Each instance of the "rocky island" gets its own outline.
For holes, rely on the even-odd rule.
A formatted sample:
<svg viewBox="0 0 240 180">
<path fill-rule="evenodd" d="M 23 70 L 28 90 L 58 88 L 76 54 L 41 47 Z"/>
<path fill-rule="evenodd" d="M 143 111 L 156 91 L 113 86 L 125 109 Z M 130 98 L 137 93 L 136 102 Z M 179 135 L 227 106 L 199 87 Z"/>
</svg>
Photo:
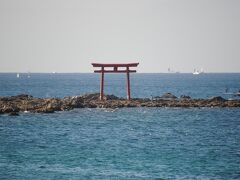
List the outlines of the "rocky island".
<svg viewBox="0 0 240 180">
<path fill-rule="evenodd" d="M 24 94 L 19 95 L 15 96 L 4 97 L 0 97 L 0 114 L 18 115 L 19 112 L 47 113 L 52 113 L 56 111 L 66 111 L 70 110 L 74 108 L 111 108 L 134 107 L 181 107 L 185 108 L 192 107 L 240 107 L 240 99 L 228 100 L 225 99 L 220 96 L 218 96 L 206 99 L 194 99 L 188 96 L 180 96 L 179 98 L 170 93 L 166 93 L 162 96 L 160 96 L 149 98 L 134 98 L 130 100 L 125 100 L 127 99 L 117 97 L 113 95 L 105 95 L 103 100 L 99 100 L 99 93 L 95 93 L 91 94 L 87 94 L 79 96 L 70 96 L 62 98 L 37 98 L 30 95 Z"/>
</svg>

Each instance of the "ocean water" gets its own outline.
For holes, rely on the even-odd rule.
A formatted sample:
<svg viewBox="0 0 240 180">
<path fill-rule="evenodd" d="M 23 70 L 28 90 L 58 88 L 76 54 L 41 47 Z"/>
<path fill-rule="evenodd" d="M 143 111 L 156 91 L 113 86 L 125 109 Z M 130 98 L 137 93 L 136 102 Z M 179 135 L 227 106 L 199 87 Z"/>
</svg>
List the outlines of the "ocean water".
<svg viewBox="0 0 240 180">
<path fill-rule="evenodd" d="M 13 117 L 6 115 L 0 115 L 0 179 L 240 179 L 240 108 L 139 108 L 105 109 L 89 109 L 85 108 L 64 112 L 58 112 L 51 114 L 43 114 L 21 113 L 20 116 Z M 131 78 L 132 97 L 148 97 L 161 95 L 165 92 L 171 92 L 178 96 L 183 94 L 198 98 L 202 98 L 221 95 L 226 98 L 237 98 L 231 95 L 224 94 L 226 88 L 231 92 L 237 92 L 240 88 L 240 74 L 205 74 L 197 76 L 190 74 L 133 74 Z M 88 92 L 99 92 L 99 77 L 94 74 L 32 74 L 28 79 L 26 74 L 20 74 L 20 78 L 16 78 L 16 74 L 0 74 L 0 96 L 13 95 L 25 93 L 40 97 L 61 97 L 82 94 Z M 106 75 L 106 93 L 125 97 L 125 75 Z"/>
<path fill-rule="evenodd" d="M 229 92 L 235 93 L 240 90 L 240 73 L 230 74 L 225 74 L 221 73 L 217 74 L 203 74 L 199 75 L 185 74 L 147 74 L 137 73 L 135 74 L 131 74 L 131 89 L 132 97 L 144 97 L 159 96 L 167 92 L 171 92 L 177 96 L 184 95 L 188 95 L 195 98 L 204 98 L 214 96 L 221 96 L 225 98 L 237 98 L 230 95 L 224 94 L 227 87 Z M 90 73 L 68 74 L 31 74 L 29 79 L 27 74 L 20 74 L 20 78 L 16 78 L 16 73 L 8 74 L 0 73 L 0 96 L 9 96 L 24 93 L 39 97 L 60 97 L 84 94 L 85 93 L 99 92 L 99 80 L 100 82 L 99 74 Z M 106 94 L 112 94 L 123 97 L 126 97 L 126 76 L 123 74 L 105 74 L 105 88 L 104 90 Z"/>
</svg>

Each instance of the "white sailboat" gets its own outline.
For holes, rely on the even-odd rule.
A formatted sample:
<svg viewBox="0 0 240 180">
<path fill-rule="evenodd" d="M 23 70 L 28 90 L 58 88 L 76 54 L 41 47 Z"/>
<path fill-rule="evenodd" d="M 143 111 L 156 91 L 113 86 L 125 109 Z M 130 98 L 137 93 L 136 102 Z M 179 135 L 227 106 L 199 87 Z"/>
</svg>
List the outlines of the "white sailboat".
<svg viewBox="0 0 240 180">
<path fill-rule="evenodd" d="M 200 71 L 195 69 L 194 70 L 193 75 L 197 75 L 205 73 L 204 72 L 202 67 Z"/>
<path fill-rule="evenodd" d="M 17 78 L 21 77 L 20 76 L 19 72 L 18 74 L 17 72 Z"/>
<path fill-rule="evenodd" d="M 200 74 L 198 70 L 194 69 L 193 75 L 199 75 Z"/>
</svg>

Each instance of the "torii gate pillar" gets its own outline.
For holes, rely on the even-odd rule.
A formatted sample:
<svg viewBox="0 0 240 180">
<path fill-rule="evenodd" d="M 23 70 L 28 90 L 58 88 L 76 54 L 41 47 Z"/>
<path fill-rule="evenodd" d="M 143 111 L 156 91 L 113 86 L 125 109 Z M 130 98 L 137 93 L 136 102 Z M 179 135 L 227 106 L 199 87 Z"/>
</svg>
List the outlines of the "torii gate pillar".
<svg viewBox="0 0 240 180">
<path fill-rule="evenodd" d="M 129 100 L 131 99 L 130 88 L 130 73 L 133 73 L 137 71 L 135 70 L 131 70 L 128 68 L 133 67 L 137 67 L 139 63 L 135 63 L 121 64 L 106 64 L 92 63 L 93 67 L 97 67 L 101 68 L 100 70 L 96 70 L 93 72 L 97 73 L 101 73 L 100 84 L 100 100 L 103 100 L 104 92 L 104 73 L 126 73 L 126 77 L 127 83 L 126 82 L 127 90 L 127 99 Z M 103 69 L 106 67 L 109 68 L 114 68 L 111 70 L 107 70 Z M 125 70 L 121 70 L 117 69 L 120 67 L 121 68 L 126 68 Z"/>
</svg>

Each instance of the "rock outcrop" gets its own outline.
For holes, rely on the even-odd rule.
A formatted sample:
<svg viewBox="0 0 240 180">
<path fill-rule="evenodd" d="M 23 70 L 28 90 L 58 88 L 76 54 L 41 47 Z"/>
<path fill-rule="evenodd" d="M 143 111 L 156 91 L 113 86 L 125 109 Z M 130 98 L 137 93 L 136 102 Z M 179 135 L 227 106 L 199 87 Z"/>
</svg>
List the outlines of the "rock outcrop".
<svg viewBox="0 0 240 180">
<path fill-rule="evenodd" d="M 93 94 L 87 94 L 80 96 L 72 96 L 61 98 L 36 98 L 32 96 L 24 94 L 8 97 L 0 97 L 0 114 L 8 114 L 14 116 L 18 115 L 19 112 L 25 112 L 48 113 L 52 113 L 56 111 L 66 111 L 70 110 L 74 108 L 111 108 L 134 107 L 196 107 L 240 107 L 240 99 L 231 100 L 227 100 L 219 96 L 214 97 L 206 99 L 194 99 L 188 96 L 181 96 L 178 98 L 174 95 L 170 93 L 166 93 L 162 96 L 158 96 L 158 98 L 151 98 L 153 99 L 145 98 L 135 98 L 130 101 L 122 98 L 117 97 L 113 95 L 108 95 L 104 96 L 103 100 L 99 100 L 99 93 L 95 93 Z"/>
<path fill-rule="evenodd" d="M 178 98 L 174 95 L 168 92 L 161 96 L 162 99 L 174 99 Z"/>
<path fill-rule="evenodd" d="M 186 95 L 181 95 L 180 98 L 183 99 L 191 99 L 191 97 Z"/>
</svg>

